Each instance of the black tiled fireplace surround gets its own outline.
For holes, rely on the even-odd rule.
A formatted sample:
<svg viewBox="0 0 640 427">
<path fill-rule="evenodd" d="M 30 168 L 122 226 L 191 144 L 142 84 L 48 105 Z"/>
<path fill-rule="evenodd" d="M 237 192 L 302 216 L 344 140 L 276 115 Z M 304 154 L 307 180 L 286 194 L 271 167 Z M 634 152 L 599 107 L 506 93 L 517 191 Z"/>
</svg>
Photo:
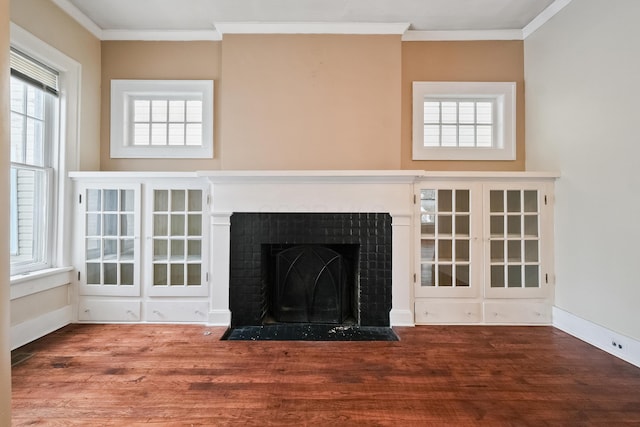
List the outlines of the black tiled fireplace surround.
<svg viewBox="0 0 640 427">
<path fill-rule="evenodd" d="M 363 326 L 389 326 L 392 292 L 392 248 L 391 215 L 383 213 L 234 213 L 231 217 L 230 242 L 230 275 L 229 304 L 232 314 L 231 327 L 261 325 L 268 310 L 268 290 L 261 270 L 262 244 L 327 244 L 358 244 L 360 249 L 357 282 L 359 301 L 358 325 Z"/>
</svg>

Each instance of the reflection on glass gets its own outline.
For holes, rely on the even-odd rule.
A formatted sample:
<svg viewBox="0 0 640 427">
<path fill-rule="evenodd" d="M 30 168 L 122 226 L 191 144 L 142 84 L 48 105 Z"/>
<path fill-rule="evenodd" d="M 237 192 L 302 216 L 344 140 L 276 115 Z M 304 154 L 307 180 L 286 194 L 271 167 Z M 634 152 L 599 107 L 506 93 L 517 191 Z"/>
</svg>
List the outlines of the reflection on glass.
<svg viewBox="0 0 640 427">
<path fill-rule="evenodd" d="M 184 286 L 185 282 L 184 281 L 184 264 L 170 264 L 171 275 L 170 280 L 170 285 L 175 286 Z"/>
<path fill-rule="evenodd" d="M 538 244 L 538 240 L 526 240 L 524 244 L 525 246 L 525 262 L 539 262 Z"/>
<path fill-rule="evenodd" d="M 467 262 L 469 261 L 469 240 L 456 240 L 455 251 L 455 257 L 456 261 Z"/>
<path fill-rule="evenodd" d="M 508 277 L 507 286 L 511 288 L 512 287 L 522 287 L 522 277 L 521 273 L 522 273 L 520 265 L 508 265 Z"/>
<path fill-rule="evenodd" d="M 153 286 L 167 286 L 167 264 L 154 264 L 154 271 Z"/>
<path fill-rule="evenodd" d="M 507 212 L 521 212 L 521 206 L 520 208 L 521 203 L 520 196 L 521 194 L 519 190 L 508 190 L 507 193 Z"/>
<path fill-rule="evenodd" d="M 118 285 L 117 274 L 118 264 L 114 263 L 105 263 L 103 265 L 104 281 L 104 285 Z"/>
<path fill-rule="evenodd" d="M 500 237 L 504 236 L 504 217 L 502 216 L 491 216 L 490 219 L 490 234 L 493 236 L 500 236 Z"/>
<path fill-rule="evenodd" d="M 464 287 L 468 287 L 469 285 L 469 265 L 456 265 L 456 286 Z"/>
<path fill-rule="evenodd" d="M 117 224 L 118 214 L 104 214 L 103 218 L 104 224 L 103 236 L 118 236 Z"/>
<path fill-rule="evenodd" d="M 512 240 L 507 242 L 507 257 L 510 262 L 521 262 L 521 240 Z"/>
<path fill-rule="evenodd" d="M 87 211 L 101 211 L 101 190 L 93 189 L 88 189 L 86 193 L 87 205 Z"/>
<path fill-rule="evenodd" d="M 448 240 L 439 240 L 438 243 L 438 260 L 441 261 L 451 261 L 452 259 L 452 241 Z"/>
<path fill-rule="evenodd" d="M 491 284 L 491 287 L 500 288 L 504 287 L 505 278 L 504 277 L 504 266 L 500 265 L 491 266 L 491 276 L 490 280 Z"/>
<path fill-rule="evenodd" d="M 508 216 L 507 219 L 507 235 L 516 237 L 520 237 L 521 235 L 521 217 L 519 216 Z"/>
<path fill-rule="evenodd" d="M 201 260 L 201 241 L 199 240 L 189 240 L 188 243 L 187 252 L 187 256 L 188 260 L 195 261 Z"/>
<path fill-rule="evenodd" d="M 177 214 L 171 215 L 171 236 L 185 236 L 185 215 L 181 214 Z"/>
<path fill-rule="evenodd" d="M 101 236 L 101 214 L 86 214 L 86 236 Z"/>
<path fill-rule="evenodd" d="M 130 263 L 124 263 L 126 264 L 121 264 L 120 269 L 121 267 L 121 285 L 133 286 L 133 279 L 134 265 Z"/>
<path fill-rule="evenodd" d="M 172 240 L 171 243 L 171 260 L 178 261 L 183 260 L 185 255 L 185 251 L 184 242 L 183 240 Z"/>
<path fill-rule="evenodd" d="M 199 286 L 201 283 L 201 268 L 200 264 L 187 264 L 187 286 Z"/>
<path fill-rule="evenodd" d="M 104 211 L 118 211 L 118 190 L 104 190 Z"/>
<path fill-rule="evenodd" d="M 202 190 L 188 190 L 188 207 L 189 211 L 193 212 L 202 211 Z"/>
<path fill-rule="evenodd" d="M 120 211 L 133 212 L 134 210 L 134 191 L 132 190 L 121 190 L 121 202 Z"/>
<path fill-rule="evenodd" d="M 449 287 L 453 285 L 452 269 L 452 265 L 438 265 L 438 285 L 441 287 L 446 286 L 444 287 Z"/>
<path fill-rule="evenodd" d="M 421 260 L 426 261 L 431 261 L 435 260 L 435 240 L 430 240 L 422 239 L 421 242 Z"/>
<path fill-rule="evenodd" d="M 431 264 L 421 264 L 421 286 L 436 286 L 434 281 L 435 277 L 434 272 L 435 266 Z"/>
<path fill-rule="evenodd" d="M 452 233 L 452 217 L 449 215 L 439 215 L 438 218 L 438 234 L 443 235 L 451 235 Z"/>
<path fill-rule="evenodd" d="M 153 243 L 154 257 L 154 261 L 162 260 L 166 260 L 168 256 L 168 247 L 167 242 L 166 240 L 154 239 Z"/>
<path fill-rule="evenodd" d="M 531 288 L 535 287 L 539 287 L 539 267 L 536 265 L 529 265 L 524 267 L 525 269 L 525 287 Z"/>
<path fill-rule="evenodd" d="M 103 258 L 106 260 L 113 260 L 117 258 L 117 240 L 113 239 L 105 239 L 103 242 Z"/>
<path fill-rule="evenodd" d="M 469 212 L 469 204 L 470 206 L 469 197 L 469 190 L 456 190 L 456 212 L 462 213 Z"/>
<path fill-rule="evenodd" d="M 100 268 L 101 264 L 97 263 L 87 263 L 86 266 L 87 284 L 92 285 L 98 285 L 101 283 L 100 278 Z"/>
<path fill-rule="evenodd" d="M 171 211 L 185 211 L 185 190 L 171 190 Z"/>
<path fill-rule="evenodd" d="M 120 260 L 133 260 L 134 254 L 134 240 L 132 239 L 121 239 L 120 242 Z"/>
<path fill-rule="evenodd" d="M 497 241 L 490 241 L 490 250 L 491 262 L 504 262 L 504 241 L 501 240 Z"/>
<path fill-rule="evenodd" d="M 490 213 L 500 213 L 504 212 L 504 195 L 503 191 L 495 190 L 490 190 Z"/>
<path fill-rule="evenodd" d="M 86 239 L 86 259 L 89 260 L 100 259 L 101 255 L 101 239 Z"/>
<path fill-rule="evenodd" d="M 154 236 L 168 236 L 168 215 L 164 214 L 154 214 L 154 233 L 153 231 Z"/>
<path fill-rule="evenodd" d="M 438 212 L 452 212 L 452 190 L 438 190 Z"/>
<path fill-rule="evenodd" d="M 154 190 L 154 211 L 159 212 L 163 212 L 168 211 L 168 190 Z"/>
<path fill-rule="evenodd" d="M 538 208 L 537 207 L 537 191 L 535 190 L 526 190 L 523 195 L 524 199 L 524 212 L 537 212 Z"/>
<path fill-rule="evenodd" d="M 121 223 L 120 236 L 134 236 L 134 214 L 121 214 Z"/>
<path fill-rule="evenodd" d="M 456 235 L 461 236 L 470 236 L 470 219 L 469 215 L 456 215 L 455 220 L 455 229 Z"/>
<path fill-rule="evenodd" d="M 524 218 L 524 234 L 529 237 L 538 237 L 538 219 L 537 215 L 525 215 Z"/>
<path fill-rule="evenodd" d="M 188 236 L 200 236 L 202 233 L 202 218 L 201 214 L 189 214 L 188 217 Z"/>
</svg>

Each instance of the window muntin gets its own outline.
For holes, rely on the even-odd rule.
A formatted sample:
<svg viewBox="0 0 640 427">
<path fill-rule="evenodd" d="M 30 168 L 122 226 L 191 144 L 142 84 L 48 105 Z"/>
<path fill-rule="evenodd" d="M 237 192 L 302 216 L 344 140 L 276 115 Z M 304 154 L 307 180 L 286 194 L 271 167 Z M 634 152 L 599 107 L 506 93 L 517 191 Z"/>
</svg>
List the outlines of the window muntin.
<svg viewBox="0 0 640 427">
<path fill-rule="evenodd" d="M 55 202 L 51 196 L 54 166 L 53 155 L 57 141 L 56 134 L 59 103 L 57 96 L 43 85 L 33 84 L 33 78 L 22 78 L 22 74 L 17 73 L 11 77 L 10 106 L 11 110 L 10 191 L 11 196 L 10 219 L 11 275 L 45 268 L 51 265 L 52 228 L 50 222 Z"/>
<path fill-rule="evenodd" d="M 413 82 L 413 160 L 515 160 L 515 83 L 507 82 Z"/>
</svg>

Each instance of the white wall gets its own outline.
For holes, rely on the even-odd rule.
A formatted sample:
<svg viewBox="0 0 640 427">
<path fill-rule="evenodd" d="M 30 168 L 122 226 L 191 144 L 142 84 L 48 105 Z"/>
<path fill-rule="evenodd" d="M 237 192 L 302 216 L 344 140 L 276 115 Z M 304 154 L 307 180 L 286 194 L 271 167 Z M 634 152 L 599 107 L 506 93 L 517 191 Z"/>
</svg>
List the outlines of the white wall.
<svg viewBox="0 0 640 427">
<path fill-rule="evenodd" d="M 640 189 L 640 141 L 638 137 L 640 86 L 640 0 L 575 0 L 525 41 L 526 129 L 527 170 L 559 170 L 562 175 L 556 186 L 556 306 L 579 317 L 635 339 L 640 339 Z"/>
</svg>

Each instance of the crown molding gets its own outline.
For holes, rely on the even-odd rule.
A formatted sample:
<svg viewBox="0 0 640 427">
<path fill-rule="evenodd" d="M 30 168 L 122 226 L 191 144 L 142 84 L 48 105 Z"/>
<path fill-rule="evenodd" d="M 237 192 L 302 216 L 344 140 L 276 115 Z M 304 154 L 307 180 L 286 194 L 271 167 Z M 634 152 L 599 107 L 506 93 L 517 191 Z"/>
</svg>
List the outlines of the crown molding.
<svg viewBox="0 0 640 427">
<path fill-rule="evenodd" d="M 51 0 L 56 5 L 72 18 L 78 22 L 82 26 L 91 33 L 97 38 L 101 40 L 103 39 L 103 31 L 98 25 L 79 9 L 73 4 L 68 0 Z"/>
<path fill-rule="evenodd" d="M 541 27 L 554 16 L 558 13 L 573 0 L 556 0 L 551 4 L 535 18 L 526 26 L 522 30 L 523 35 L 523 39 L 526 39 L 528 37 Z"/>
<path fill-rule="evenodd" d="M 224 36 L 226 34 L 339 34 L 362 35 L 403 35 L 409 27 L 411 23 L 374 23 L 352 22 L 215 22 L 214 25 L 218 32 Z"/>
<path fill-rule="evenodd" d="M 124 40 L 137 41 L 218 41 L 222 40 L 221 34 L 215 30 L 102 30 L 102 40 L 107 41 L 126 41 Z"/>
<path fill-rule="evenodd" d="M 410 30 L 405 32 L 402 37 L 402 41 L 470 41 L 493 40 L 523 40 L 522 30 L 513 29 L 507 30 L 483 30 L 469 31 L 465 30 L 453 31 L 418 31 Z"/>
</svg>

